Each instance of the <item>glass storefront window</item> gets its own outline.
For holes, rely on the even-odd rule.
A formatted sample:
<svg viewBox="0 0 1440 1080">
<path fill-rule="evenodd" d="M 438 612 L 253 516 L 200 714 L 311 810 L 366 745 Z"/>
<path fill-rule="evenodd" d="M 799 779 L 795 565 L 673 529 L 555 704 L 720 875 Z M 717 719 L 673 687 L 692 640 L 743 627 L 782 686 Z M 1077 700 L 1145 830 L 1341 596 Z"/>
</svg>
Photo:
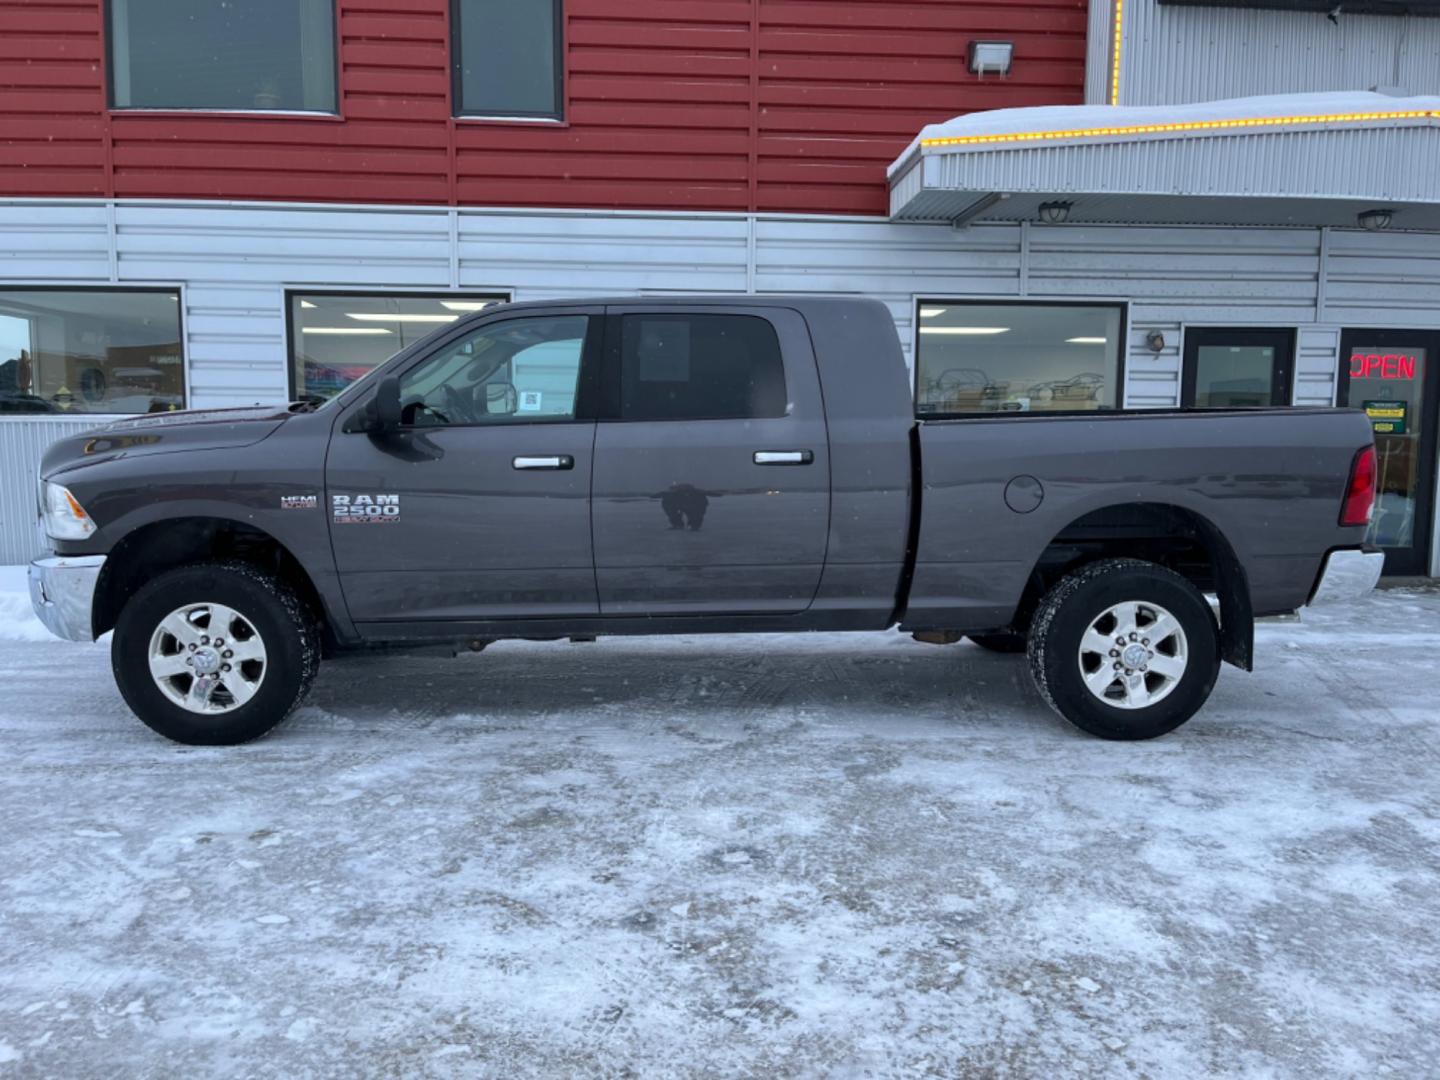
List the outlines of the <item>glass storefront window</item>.
<svg viewBox="0 0 1440 1080">
<path fill-rule="evenodd" d="M 117 108 L 336 112 L 336 89 L 334 0 L 185 0 L 111 0 L 107 8 L 112 107 Z"/>
<path fill-rule="evenodd" d="M 411 344 L 466 315 L 507 299 L 496 295 L 435 294 L 322 294 L 290 293 L 289 302 L 292 397 L 325 400 Z"/>
<path fill-rule="evenodd" d="M 1117 406 L 1124 314 L 1122 305 L 1058 305 L 929 300 L 920 303 L 917 357 L 917 411 L 924 416 L 1111 409 Z"/>
<path fill-rule="evenodd" d="M 149 413 L 175 410 L 186 406 L 179 293 L 174 290 L 100 289 L 33 289 L 0 289 L 0 413 Z"/>
</svg>

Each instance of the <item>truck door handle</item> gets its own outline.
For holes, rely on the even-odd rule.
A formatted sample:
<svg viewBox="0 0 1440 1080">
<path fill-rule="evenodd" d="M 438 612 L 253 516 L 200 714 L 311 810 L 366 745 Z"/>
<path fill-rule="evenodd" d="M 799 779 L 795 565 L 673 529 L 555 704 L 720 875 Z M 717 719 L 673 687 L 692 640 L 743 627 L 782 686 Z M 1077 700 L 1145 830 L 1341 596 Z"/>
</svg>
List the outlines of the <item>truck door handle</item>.
<svg viewBox="0 0 1440 1080">
<path fill-rule="evenodd" d="M 814 457 L 813 452 L 808 450 L 799 450 L 795 451 L 756 451 L 753 456 L 754 463 L 758 465 L 770 465 L 787 466 L 808 465 L 813 463 Z"/>
<path fill-rule="evenodd" d="M 557 455 L 553 456 L 518 456 L 513 458 L 512 463 L 513 468 L 517 470 L 569 470 L 574 468 L 574 458 L 569 455 Z"/>
</svg>

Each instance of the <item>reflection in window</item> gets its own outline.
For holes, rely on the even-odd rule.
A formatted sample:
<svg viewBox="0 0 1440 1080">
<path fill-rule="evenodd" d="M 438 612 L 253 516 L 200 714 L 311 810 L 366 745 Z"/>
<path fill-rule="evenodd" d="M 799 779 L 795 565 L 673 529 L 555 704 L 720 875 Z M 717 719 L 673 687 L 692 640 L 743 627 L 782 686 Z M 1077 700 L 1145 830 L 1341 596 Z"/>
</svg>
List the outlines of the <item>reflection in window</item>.
<svg viewBox="0 0 1440 1080">
<path fill-rule="evenodd" d="M 413 368 L 401 378 L 402 421 L 410 427 L 566 420 L 575 418 L 580 368 L 589 322 L 587 315 L 516 318 L 493 322 Z"/>
<path fill-rule="evenodd" d="M 197 0 L 109 0 L 111 99 L 115 108 L 152 108 L 336 112 L 334 0 Z"/>
<path fill-rule="evenodd" d="M 504 297 L 455 294 L 420 296 L 397 294 L 291 294 L 289 298 L 291 326 L 291 367 L 295 398 L 326 400 L 403 349 L 468 314 L 502 301 Z"/>
<path fill-rule="evenodd" d="M 175 410 L 185 406 L 179 294 L 174 291 L 116 289 L 98 290 L 0 289 L 0 413 L 148 413 Z"/>
<path fill-rule="evenodd" d="M 621 418 L 634 421 L 779 418 L 785 415 L 787 402 L 784 366 L 775 326 L 761 317 L 720 314 L 624 315 L 621 321 Z"/>
<path fill-rule="evenodd" d="M 1097 410 L 1116 407 L 1123 311 L 1119 306 L 1052 306 L 1033 304 L 989 304 L 954 301 L 925 301 L 919 310 L 917 411 L 923 414 L 978 414 L 1012 412 Z"/>
</svg>

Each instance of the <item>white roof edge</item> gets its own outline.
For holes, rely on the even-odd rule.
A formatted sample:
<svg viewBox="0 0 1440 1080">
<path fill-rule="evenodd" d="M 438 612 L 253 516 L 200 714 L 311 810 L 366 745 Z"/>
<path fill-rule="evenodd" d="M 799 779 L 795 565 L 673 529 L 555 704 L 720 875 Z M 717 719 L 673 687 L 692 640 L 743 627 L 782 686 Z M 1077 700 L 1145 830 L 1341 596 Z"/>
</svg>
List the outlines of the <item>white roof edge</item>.
<svg viewBox="0 0 1440 1080">
<path fill-rule="evenodd" d="M 1302 127 L 1308 118 L 1337 117 L 1336 124 L 1366 121 L 1357 118 L 1400 113 L 1430 114 L 1411 118 L 1424 123 L 1440 120 L 1440 96 L 1397 97 L 1375 92 L 1333 92 L 1258 96 L 1178 105 L 1134 106 L 1085 105 L 1003 109 L 969 114 L 924 127 L 889 167 L 886 175 L 892 179 L 921 151 L 924 141 L 940 139 L 964 139 L 1082 131 L 1100 128 L 1134 128 L 1161 125 L 1218 123 L 1296 118 Z M 1012 148 L 1023 138 L 987 144 L 934 147 L 925 153 L 962 153 L 995 148 Z M 1245 134 L 1245 130 L 1218 129 L 1215 134 Z"/>
</svg>

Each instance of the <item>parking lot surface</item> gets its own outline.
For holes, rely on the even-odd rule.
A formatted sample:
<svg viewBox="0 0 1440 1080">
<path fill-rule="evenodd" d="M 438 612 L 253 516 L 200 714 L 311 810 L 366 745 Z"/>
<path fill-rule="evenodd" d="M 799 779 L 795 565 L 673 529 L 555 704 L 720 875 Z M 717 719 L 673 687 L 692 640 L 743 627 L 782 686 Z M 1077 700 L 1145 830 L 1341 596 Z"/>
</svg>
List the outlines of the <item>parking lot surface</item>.
<svg viewBox="0 0 1440 1080">
<path fill-rule="evenodd" d="M 601 640 L 593 644 L 506 644 L 461 659 L 351 659 L 326 665 L 307 705 L 270 737 L 244 748 L 192 749 L 163 742 L 127 713 L 112 684 L 107 648 L 43 640 L 13 590 L 0 616 L 0 1076 L 434 1076 L 677 1075 L 1311 1077 L 1435 1075 L 1440 1035 L 1440 591 L 1386 591 L 1356 607 L 1260 628 L 1256 674 L 1225 669 L 1210 706 L 1177 734 L 1149 744 L 1109 744 L 1076 733 L 1039 702 L 1022 659 L 880 635 Z"/>
</svg>

